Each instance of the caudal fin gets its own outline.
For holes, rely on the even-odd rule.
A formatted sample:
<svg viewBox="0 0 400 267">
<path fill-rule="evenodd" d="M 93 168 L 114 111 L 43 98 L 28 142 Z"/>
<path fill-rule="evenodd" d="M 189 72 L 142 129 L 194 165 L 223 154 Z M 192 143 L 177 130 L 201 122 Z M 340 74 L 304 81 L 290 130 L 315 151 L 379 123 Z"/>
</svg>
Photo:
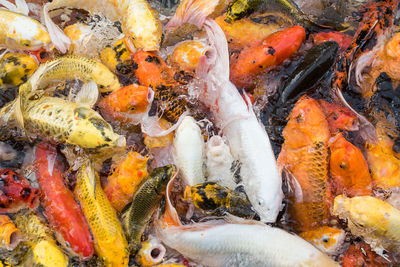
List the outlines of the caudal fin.
<svg viewBox="0 0 400 267">
<path fill-rule="evenodd" d="M 49 33 L 52 42 L 55 48 L 59 50 L 63 54 L 67 52 L 71 44 L 71 40 L 69 38 L 52 20 L 49 14 L 49 9 L 50 3 L 46 3 L 44 6 L 43 11 L 45 24 Z"/>
<path fill-rule="evenodd" d="M 219 2 L 219 0 L 183 0 L 177 9 L 174 15 L 170 20 L 165 27 L 166 30 L 173 28 L 178 27 L 185 23 L 193 24 L 200 28 L 202 27 L 207 17 L 212 13 L 213 13 Z"/>
</svg>

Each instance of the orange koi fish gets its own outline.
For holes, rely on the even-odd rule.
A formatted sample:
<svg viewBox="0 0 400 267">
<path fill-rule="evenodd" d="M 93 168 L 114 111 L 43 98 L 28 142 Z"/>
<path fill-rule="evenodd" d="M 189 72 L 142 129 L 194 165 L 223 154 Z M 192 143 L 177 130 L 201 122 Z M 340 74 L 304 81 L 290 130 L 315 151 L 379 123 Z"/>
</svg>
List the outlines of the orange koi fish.
<svg viewBox="0 0 400 267">
<path fill-rule="evenodd" d="M 347 250 L 342 259 L 342 267 L 374 267 L 376 266 L 387 267 L 391 266 L 390 262 L 377 254 L 373 251 L 372 251 L 370 246 L 363 242 L 361 243 L 352 244 Z"/>
<path fill-rule="evenodd" d="M 145 112 L 147 107 L 149 103 L 149 99 L 151 95 L 151 89 L 146 86 L 141 86 L 136 84 L 132 84 L 121 88 L 102 99 L 99 103 L 102 115 L 107 119 L 111 121 L 116 120 L 125 123 L 135 121 L 134 115 L 139 114 Z"/>
<path fill-rule="evenodd" d="M 316 100 L 308 97 L 302 97 L 296 104 L 289 116 L 289 120 L 283 132 L 283 136 L 285 140 L 277 162 L 279 167 L 287 172 L 292 178 L 290 182 L 293 186 L 295 196 L 290 198 L 291 202 L 288 208 L 289 213 L 294 222 L 295 229 L 301 231 L 308 231 L 312 230 L 316 227 L 326 224 L 329 216 L 328 205 L 329 190 L 327 189 L 328 167 L 328 142 L 330 137 L 329 126 L 324 114 Z"/>
<path fill-rule="evenodd" d="M 251 77 L 258 74 L 262 71 L 275 66 L 282 64 L 284 60 L 290 58 L 300 47 L 305 39 L 306 34 L 304 28 L 300 26 L 294 26 L 289 28 L 272 34 L 265 38 L 261 45 L 247 47 L 242 50 L 237 58 L 234 59 L 231 65 L 230 74 L 230 79 L 236 86 L 243 87 L 249 86 L 252 81 Z"/>
<path fill-rule="evenodd" d="M 133 195 L 137 189 L 138 185 L 148 176 L 147 165 L 148 157 L 144 157 L 136 152 L 129 152 L 127 156 L 119 165 L 113 173 L 108 177 L 106 185 L 104 188 L 104 191 L 112 205 L 120 213 L 124 207 L 131 201 Z"/>
<path fill-rule="evenodd" d="M 336 195 L 344 194 L 350 197 L 368 195 L 372 195 L 372 183 L 367 162 L 359 148 L 358 148 L 345 139 L 342 134 L 338 134 L 330 143 L 329 146 L 331 154 L 330 159 L 330 171 L 332 180 L 333 192 Z"/>
</svg>

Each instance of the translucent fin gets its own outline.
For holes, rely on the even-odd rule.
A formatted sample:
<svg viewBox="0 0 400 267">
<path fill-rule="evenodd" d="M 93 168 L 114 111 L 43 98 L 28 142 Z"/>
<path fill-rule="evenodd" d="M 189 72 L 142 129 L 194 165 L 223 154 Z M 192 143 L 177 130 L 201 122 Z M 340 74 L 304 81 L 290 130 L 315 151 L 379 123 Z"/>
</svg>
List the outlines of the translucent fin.
<svg viewBox="0 0 400 267">
<path fill-rule="evenodd" d="M 0 4 L 4 6 L 7 9 L 13 12 L 19 13 L 24 15 L 28 16 L 29 12 L 29 9 L 27 4 L 25 0 L 16 0 L 14 4 L 6 0 L 0 0 Z"/>
<path fill-rule="evenodd" d="M 178 172 L 176 172 L 167 185 L 166 194 L 166 210 L 161 220 L 163 225 L 166 226 L 178 226 L 182 225 L 176 210 L 173 206 L 170 199 L 170 192 Z"/>
<path fill-rule="evenodd" d="M 343 105 L 349 109 L 356 115 L 359 120 L 360 124 L 359 129 L 359 133 L 362 139 L 370 143 L 376 143 L 378 139 L 377 133 L 375 127 L 363 116 L 357 112 L 348 104 L 343 95 L 341 91 L 342 90 L 335 90 L 335 95 L 337 100 Z"/>
<path fill-rule="evenodd" d="M 89 107 L 93 107 L 96 102 L 97 102 L 99 95 L 99 93 L 97 85 L 94 81 L 91 81 L 83 85 L 79 92 L 75 95 L 76 94 L 70 94 L 68 98 L 72 102 L 88 105 Z"/>
<path fill-rule="evenodd" d="M 219 2 L 219 0 L 183 0 L 178 7 L 174 15 L 170 20 L 165 27 L 166 31 L 167 29 L 178 27 L 185 23 L 196 25 L 200 29 L 208 16 L 213 13 Z"/>
<path fill-rule="evenodd" d="M 55 48 L 59 50 L 63 54 L 67 52 L 71 44 L 71 40 L 69 38 L 52 20 L 49 14 L 49 9 L 50 3 L 46 3 L 44 6 L 43 11 L 45 24 L 48 30 L 50 37 Z"/>
<path fill-rule="evenodd" d="M 185 111 L 180 117 L 176 123 L 168 129 L 166 130 L 162 129 L 158 122 L 159 118 L 156 116 L 149 117 L 147 114 L 142 120 L 142 125 L 141 123 L 142 132 L 146 134 L 151 137 L 161 137 L 166 135 L 176 130 L 182 121 L 189 113 L 188 111 Z"/>
<path fill-rule="evenodd" d="M 19 126 L 23 129 L 24 129 L 24 120 L 23 118 L 21 98 L 19 97 L 18 96 L 16 100 L 15 107 L 14 116 Z"/>
</svg>

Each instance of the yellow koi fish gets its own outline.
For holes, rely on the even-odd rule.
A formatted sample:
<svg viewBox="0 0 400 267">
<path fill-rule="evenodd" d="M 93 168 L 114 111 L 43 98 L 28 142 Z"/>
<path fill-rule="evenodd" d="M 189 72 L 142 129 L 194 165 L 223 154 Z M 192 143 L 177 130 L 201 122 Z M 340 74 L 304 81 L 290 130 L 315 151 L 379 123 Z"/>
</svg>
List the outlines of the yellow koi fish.
<svg viewBox="0 0 400 267">
<path fill-rule="evenodd" d="M 77 198 L 82 208 L 84 215 L 88 222 L 94 238 L 94 247 L 97 254 L 105 262 L 106 266 L 128 266 L 129 257 L 128 250 L 128 244 L 126 239 L 120 222 L 117 217 L 116 210 L 113 208 L 106 195 L 100 186 L 100 181 L 99 177 L 92 167 L 90 162 L 86 161 L 79 170 L 77 176 L 77 183 L 74 192 L 75 197 Z M 92 181 L 96 182 L 97 186 L 93 185 Z"/>
</svg>

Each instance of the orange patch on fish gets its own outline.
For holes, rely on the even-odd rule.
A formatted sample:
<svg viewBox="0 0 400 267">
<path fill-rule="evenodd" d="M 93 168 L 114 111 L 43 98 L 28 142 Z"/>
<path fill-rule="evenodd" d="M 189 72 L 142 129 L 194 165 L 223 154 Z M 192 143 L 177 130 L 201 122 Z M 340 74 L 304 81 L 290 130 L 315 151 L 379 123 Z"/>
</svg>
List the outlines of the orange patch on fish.
<svg viewBox="0 0 400 267">
<path fill-rule="evenodd" d="M 349 109 L 336 103 L 330 103 L 324 100 L 317 100 L 321 107 L 321 109 L 324 113 L 328 122 L 331 134 L 335 134 L 341 130 L 354 131 L 358 130 L 359 126 L 359 122 L 357 116 Z"/>
<path fill-rule="evenodd" d="M 127 156 L 120 164 L 112 174 L 108 177 L 106 185 L 104 188 L 104 191 L 112 205 L 117 211 L 121 212 L 124 207 L 130 202 L 134 193 L 136 192 L 137 188 L 142 181 L 147 178 L 148 174 L 147 169 L 147 164 L 148 158 L 143 156 L 136 152 L 129 152 Z"/>
<path fill-rule="evenodd" d="M 329 217 L 328 204 L 330 193 L 327 187 L 328 169 L 328 142 L 330 137 L 330 133 L 327 120 L 317 101 L 307 97 L 302 97 L 296 104 L 289 116 L 289 120 L 283 132 L 283 136 L 285 140 L 278 158 L 278 166 L 286 171 L 289 175 L 289 181 L 294 192 L 294 196 L 289 197 L 290 203 L 288 209 L 291 218 L 294 222 L 294 228 L 299 231 L 308 231 L 314 229 L 318 226 L 326 224 Z"/>
<path fill-rule="evenodd" d="M 360 149 L 355 146 L 345 139 L 341 134 L 339 134 L 330 142 L 329 147 L 331 152 L 330 161 L 330 171 L 332 180 L 333 192 L 336 195 L 346 194 L 349 197 L 369 195 L 372 195 L 372 182 L 367 163 Z"/>
</svg>

